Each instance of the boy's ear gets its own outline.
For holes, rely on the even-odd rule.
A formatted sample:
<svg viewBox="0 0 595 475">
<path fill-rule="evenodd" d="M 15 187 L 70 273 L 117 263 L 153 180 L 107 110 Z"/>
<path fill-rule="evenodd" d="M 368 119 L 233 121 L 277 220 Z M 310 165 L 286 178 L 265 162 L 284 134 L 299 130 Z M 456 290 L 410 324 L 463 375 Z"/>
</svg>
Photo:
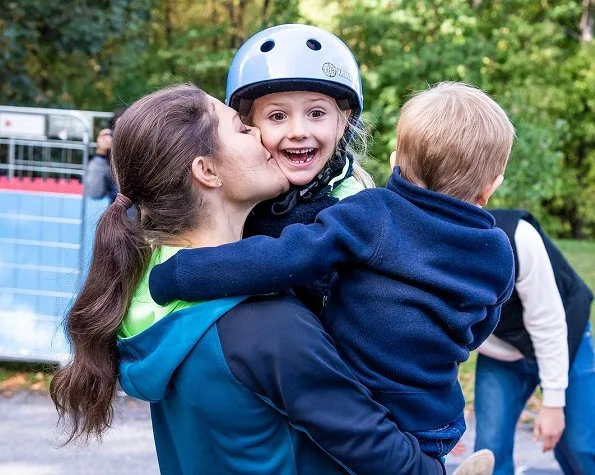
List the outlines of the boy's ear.
<svg viewBox="0 0 595 475">
<path fill-rule="evenodd" d="M 397 156 L 396 151 L 393 151 L 390 156 L 390 163 L 391 169 L 394 169 L 395 166 L 397 166 Z"/>
<path fill-rule="evenodd" d="M 208 188 L 217 188 L 221 186 L 221 181 L 217 176 L 213 161 L 211 157 L 199 156 L 192 161 L 191 172 L 195 181 Z"/>
<path fill-rule="evenodd" d="M 490 197 L 503 182 L 504 178 L 503 175 L 498 175 L 491 183 L 486 184 L 476 199 L 476 204 L 482 207 L 486 206 Z"/>
</svg>

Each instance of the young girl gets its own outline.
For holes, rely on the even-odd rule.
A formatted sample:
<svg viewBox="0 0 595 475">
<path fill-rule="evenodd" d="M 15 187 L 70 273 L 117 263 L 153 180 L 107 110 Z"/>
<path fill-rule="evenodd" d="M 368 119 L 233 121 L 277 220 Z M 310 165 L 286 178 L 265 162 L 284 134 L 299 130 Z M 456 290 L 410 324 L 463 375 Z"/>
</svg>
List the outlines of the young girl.
<svg viewBox="0 0 595 475">
<path fill-rule="evenodd" d="M 286 226 L 297 223 L 311 224 L 319 212 L 345 198 L 374 185 L 372 178 L 359 164 L 356 149 L 365 149 L 365 134 L 360 123 L 363 99 L 359 67 L 350 49 L 335 35 L 316 27 L 305 25 L 281 25 L 264 30 L 246 41 L 238 51 L 232 62 L 228 76 L 226 102 L 240 114 L 245 122 L 260 129 L 264 145 L 276 159 L 291 185 L 288 192 L 256 206 L 245 222 L 243 238 L 258 235 L 278 237 Z M 313 284 L 294 288 L 296 295 L 316 313 L 320 314 L 329 295 L 330 275 Z"/>
<path fill-rule="evenodd" d="M 261 234 L 277 237 L 289 224 L 313 222 L 318 212 L 344 198 L 374 185 L 371 178 L 358 163 L 356 155 L 350 147 L 354 137 L 362 137 L 359 120 L 363 105 L 361 81 L 358 65 L 351 51 L 341 40 L 329 32 L 307 25 L 281 25 L 264 30 L 251 38 L 238 50 L 230 68 L 227 84 L 227 103 L 239 112 L 246 122 L 260 128 L 264 145 L 276 159 L 292 186 L 288 192 L 272 200 L 259 204 L 249 217 L 244 228 L 244 237 Z"/>
</svg>

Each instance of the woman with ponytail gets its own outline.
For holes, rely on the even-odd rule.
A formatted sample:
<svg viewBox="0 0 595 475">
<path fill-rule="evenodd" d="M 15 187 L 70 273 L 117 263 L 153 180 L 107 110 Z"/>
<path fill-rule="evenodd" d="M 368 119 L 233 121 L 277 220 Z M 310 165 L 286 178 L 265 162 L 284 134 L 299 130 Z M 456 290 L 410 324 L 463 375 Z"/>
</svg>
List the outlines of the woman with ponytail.
<svg viewBox="0 0 595 475">
<path fill-rule="evenodd" d="M 191 85 L 181 85 L 155 92 L 134 103 L 120 118 L 113 142 L 112 164 L 120 193 L 98 223 L 90 271 L 84 285 L 67 318 L 67 333 L 72 346 L 72 361 L 56 373 L 49 390 L 61 418 L 69 427 L 68 441 L 100 436 L 111 426 L 117 380 L 128 394 L 150 402 L 154 435 L 161 474 L 254 474 L 377 473 L 443 474 L 443 465 L 422 453 L 414 437 L 400 432 L 388 416 L 388 410 L 377 404 L 347 368 L 317 318 L 292 296 L 237 297 L 194 303 L 175 301 L 163 307 L 151 300 L 148 283 L 150 270 L 184 248 L 214 246 L 239 240 L 246 217 L 255 205 L 287 190 L 288 183 L 271 154 L 262 146 L 258 129 L 245 127 L 235 111 Z"/>
</svg>

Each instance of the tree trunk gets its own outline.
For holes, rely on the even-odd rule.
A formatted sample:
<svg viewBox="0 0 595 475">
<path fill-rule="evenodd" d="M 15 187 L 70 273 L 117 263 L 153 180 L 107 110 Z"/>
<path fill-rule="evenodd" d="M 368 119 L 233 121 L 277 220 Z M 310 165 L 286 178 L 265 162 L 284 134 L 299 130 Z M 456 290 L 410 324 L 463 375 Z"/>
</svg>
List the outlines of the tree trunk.
<svg viewBox="0 0 595 475">
<path fill-rule="evenodd" d="M 593 0 L 583 0 L 583 13 L 580 21 L 579 26 L 581 33 L 580 37 L 582 41 L 587 42 L 592 41 L 593 37 L 593 26 L 594 22 L 592 6 L 593 6 Z"/>
<path fill-rule="evenodd" d="M 165 42 L 169 51 L 171 51 L 172 44 L 173 40 L 173 36 L 172 5 L 172 0 L 166 0 L 165 3 L 164 22 Z M 167 67 L 169 74 L 174 75 L 175 73 L 175 66 L 173 62 L 171 57 L 169 57 L 166 62 Z"/>
</svg>

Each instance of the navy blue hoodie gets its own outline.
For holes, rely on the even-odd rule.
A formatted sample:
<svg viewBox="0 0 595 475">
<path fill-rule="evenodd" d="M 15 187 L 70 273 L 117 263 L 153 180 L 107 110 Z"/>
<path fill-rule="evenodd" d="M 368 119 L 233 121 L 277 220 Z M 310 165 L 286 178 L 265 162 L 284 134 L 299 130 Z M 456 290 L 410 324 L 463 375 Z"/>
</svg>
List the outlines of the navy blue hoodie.
<svg viewBox="0 0 595 475">
<path fill-rule="evenodd" d="M 323 324 L 334 339 L 340 354 L 363 383 L 372 390 L 374 398 L 391 410 L 400 428 L 407 431 L 426 431 L 446 426 L 462 414 L 464 399 L 457 377 L 459 363 L 468 359 L 470 351 L 477 348 L 497 326 L 502 303 L 509 297 L 514 285 L 513 254 L 507 236 L 495 226 L 494 218 L 481 208 L 443 194 L 420 188 L 404 180 L 396 168 L 386 188 L 365 190 L 320 212 L 314 225 L 295 224 L 286 228 L 278 239 L 258 236 L 220 247 L 185 250 L 151 271 L 150 289 L 155 302 L 162 303 L 175 299 L 190 300 L 270 292 L 309 283 L 333 271 L 338 271 L 323 317 Z"/>
</svg>

